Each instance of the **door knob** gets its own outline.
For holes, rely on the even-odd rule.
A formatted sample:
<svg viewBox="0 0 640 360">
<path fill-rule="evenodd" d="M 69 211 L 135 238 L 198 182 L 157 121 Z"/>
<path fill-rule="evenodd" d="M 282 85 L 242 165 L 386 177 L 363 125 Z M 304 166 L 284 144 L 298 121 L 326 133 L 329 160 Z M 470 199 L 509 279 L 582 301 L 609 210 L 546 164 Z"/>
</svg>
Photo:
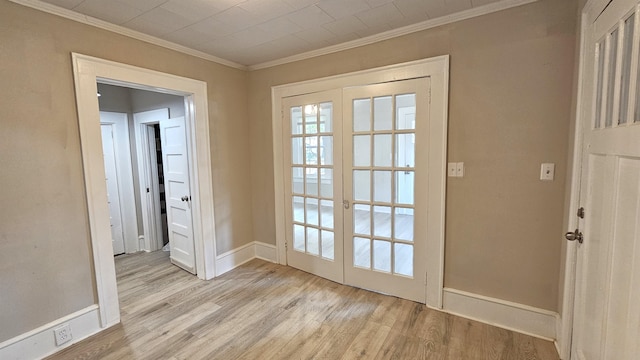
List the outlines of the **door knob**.
<svg viewBox="0 0 640 360">
<path fill-rule="evenodd" d="M 188 196 L 184 196 L 180 199 L 183 201 L 189 201 L 189 197 Z"/>
<path fill-rule="evenodd" d="M 583 242 L 583 234 L 577 229 L 573 232 L 568 232 L 565 234 L 565 238 L 570 241 L 575 241 L 577 240 L 581 245 Z"/>
</svg>

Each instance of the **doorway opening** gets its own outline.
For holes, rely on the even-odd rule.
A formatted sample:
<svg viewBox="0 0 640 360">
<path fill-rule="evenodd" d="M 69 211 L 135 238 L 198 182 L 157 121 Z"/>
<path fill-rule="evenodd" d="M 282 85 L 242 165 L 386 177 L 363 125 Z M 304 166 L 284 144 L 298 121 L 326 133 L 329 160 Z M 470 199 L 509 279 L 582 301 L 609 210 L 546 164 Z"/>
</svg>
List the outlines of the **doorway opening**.
<svg viewBox="0 0 640 360">
<path fill-rule="evenodd" d="M 280 86 L 272 88 L 272 113 L 276 210 L 276 233 L 279 262 L 338 282 L 385 293 L 420 302 L 434 308 L 442 308 L 443 294 L 445 180 L 448 89 L 448 55 L 413 62 Z"/>
<path fill-rule="evenodd" d="M 133 253 L 139 251 L 155 251 L 161 249 L 170 252 L 179 235 L 174 232 L 169 232 L 170 225 L 168 220 L 179 215 L 175 207 L 167 207 L 166 182 L 163 149 L 166 153 L 162 138 L 161 123 L 166 124 L 171 119 L 185 118 L 185 97 L 113 85 L 98 83 L 101 125 L 103 132 L 102 142 L 105 156 L 105 170 L 107 181 L 108 198 L 114 249 L 114 255 Z M 174 252 L 187 251 L 188 259 L 179 260 L 172 255 L 172 262 L 192 272 L 195 270 L 193 251 L 193 244 L 189 244 L 188 249 L 174 248 Z M 183 219 L 187 239 L 193 243 L 192 224 Z M 179 194 L 174 194 L 181 198 L 191 193 L 187 183 Z M 188 140 L 185 134 L 176 139 L 186 144 Z M 182 205 L 182 212 L 191 211 L 191 207 Z M 172 225 L 180 220 L 173 219 Z M 189 156 L 185 152 L 185 159 Z M 129 226 L 118 226 L 124 224 Z"/>
<path fill-rule="evenodd" d="M 164 127 L 160 124 L 161 136 L 165 135 L 168 141 L 163 141 L 171 148 L 167 152 L 170 161 L 163 157 L 164 174 L 167 178 L 167 163 L 176 165 L 172 180 L 172 187 L 182 193 L 188 185 L 189 193 L 178 197 L 177 201 L 173 201 L 167 196 L 167 208 L 174 206 L 178 210 L 183 206 L 189 206 L 192 216 L 187 221 L 193 224 L 194 271 L 200 279 L 212 279 L 215 275 L 215 227 L 210 150 L 208 105 L 206 83 L 200 81 L 118 63 L 74 53 L 72 54 L 84 176 L 94 265 L 96 290 L 101 326 L 105 328 L 120 322 L 120 316 L 111 231 L 101 133 L 97 83 L 106 84 L 179 96 L 183 98 L 184 118 L 170 120 Z M 179 146 L 177 134 L 183 134 L 188 141 Z M 190 157 L 180 157 L 188 153 Z"/>
</svg>

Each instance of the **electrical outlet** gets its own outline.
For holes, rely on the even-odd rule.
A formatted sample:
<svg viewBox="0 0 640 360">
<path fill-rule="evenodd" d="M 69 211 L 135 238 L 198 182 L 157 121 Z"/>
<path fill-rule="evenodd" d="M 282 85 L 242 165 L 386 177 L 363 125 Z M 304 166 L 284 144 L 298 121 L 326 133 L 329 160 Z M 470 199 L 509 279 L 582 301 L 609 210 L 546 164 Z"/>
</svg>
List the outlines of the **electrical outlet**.
<svg viewBox="0 0 640 360">
<path fill-rule="evenodd" d="M 72 334 L 70 324 L 67 323 L 53 330 L 54 332 L 55 337 L 56 345 L 59 346 L 72 340 Z"/>
</svg>

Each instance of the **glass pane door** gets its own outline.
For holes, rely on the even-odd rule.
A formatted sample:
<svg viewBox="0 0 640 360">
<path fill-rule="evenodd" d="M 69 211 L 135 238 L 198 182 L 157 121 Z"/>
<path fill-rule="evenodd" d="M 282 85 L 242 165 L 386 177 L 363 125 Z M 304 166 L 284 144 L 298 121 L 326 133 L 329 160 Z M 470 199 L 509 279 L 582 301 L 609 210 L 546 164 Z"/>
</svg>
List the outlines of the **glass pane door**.
<svg viewBox="0 0 640 360">
<path fill-rule="evenodd" d="M 288 171 L 286 212 L 287 216 L 287 257 L 289 265 L 314 274 L 339 282 L 343 282 L 342 245 L 342 205 L 340 139 L 339 132 L 335 133 L 335 113 L 340 110 L 340 91 L 331 91 L 287 98 L 284 102 L 285 130 L 284 138 L 289 143 L 286 158 Z"/>
<path fill-rule="evenodd" d="M 426 189 L 417 189 L 415 184 L 425 184 L 428 166 L 427 140 L 428 136 L 428 78 L 344 89 L 344 152 L 345 156 L 344 183 L 345 199 L 351 202 L 351 209 L 345 212 L 345 283 L 390 294 L 425 303 L 425 289 L 426 267 L 424 262 L 415 263 L 416 254 L 421 254 L 420 258 L 425 258 L 426 240 L 426 225 L 414 222 L 415 216 L 426 220 Z"/>
</svg>

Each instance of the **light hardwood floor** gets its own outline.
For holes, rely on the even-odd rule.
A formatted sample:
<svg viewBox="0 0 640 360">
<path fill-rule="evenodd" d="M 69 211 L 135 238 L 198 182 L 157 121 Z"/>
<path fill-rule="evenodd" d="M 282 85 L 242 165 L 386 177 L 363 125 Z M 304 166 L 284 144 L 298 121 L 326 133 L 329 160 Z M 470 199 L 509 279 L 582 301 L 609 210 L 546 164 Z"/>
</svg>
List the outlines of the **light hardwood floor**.
<svg viewBox="0 0 640 360">
<path fill-rule="evenodd" d="M 344 359 L 498 359 L 558 360 L 554 345 L 550 342 L 428 309 L 424 305 L 335 283 L 292 268 L 255 259 L 211 281 L 202 281 L 169 263 L 167 254 L 159 251 L 117 257 L 116 264 L 122 323 L 55 354 L 50 359 Z"/>
</svg>

